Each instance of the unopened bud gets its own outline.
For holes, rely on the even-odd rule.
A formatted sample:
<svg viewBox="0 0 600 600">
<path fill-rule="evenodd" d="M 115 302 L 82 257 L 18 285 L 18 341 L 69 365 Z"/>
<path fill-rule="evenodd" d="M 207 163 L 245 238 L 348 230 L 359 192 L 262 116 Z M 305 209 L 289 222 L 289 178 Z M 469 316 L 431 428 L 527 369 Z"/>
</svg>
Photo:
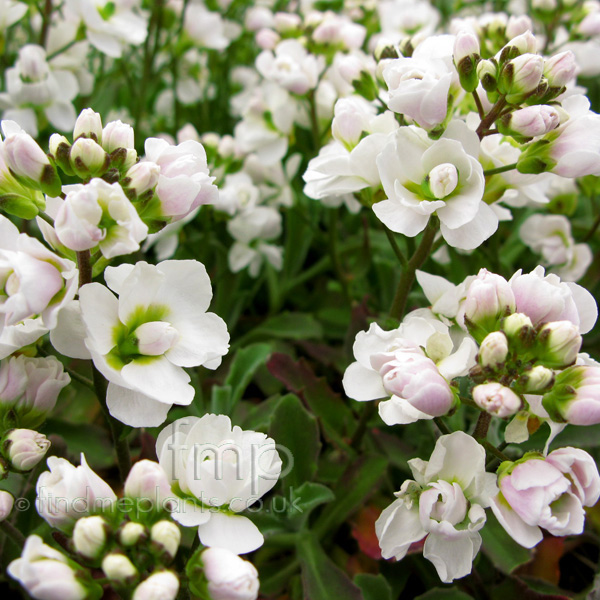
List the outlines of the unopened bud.
<svg viewBox="0 0 600 600">
<path fill-rule="evenodd" d="M 554 129 L 560 125 L 560 116 L 558 112 L 554 107 L 545 105 L 534 105 L 513 112 L 500 119 L 497 124 L 500 132 L 506 135 L 511 135 L 515 134 L 529 138 L 543 135 Z"/>
<path fill-rule="evenodd" d="M 481 408 L 487 412 L 496 416 L 503 418 L 510 416 L 518 412 L 522 405 L 522 399 L 509 388 L 496 382 L 492 382 L 476 386 L 472 393 L 474 402 Z"/>
<path fill-rule="evenodd" d="M 34 430 L 24 429 L 12 429 L 5 437 L 3 443 L 3 448 L 5 456 L 8 460 L 13 468 L 19 471 L 29 471 L 40 462 L 47 452 L 50 446 L 50 441 L 43 435 Z"/>
<path fill-rule="evenodd" d="M 171 521 L 165 520 L 161 520 L 152 526 L 150 533 L 150 540 L 155 543 L 161 551 L 166 553 L 170 559 L 174 558 L 178 550 L 181 539 L 181 533 L 179 527 Z"/>
<path fill-rule="evenodd" d="M 538 360 L 544 364 L 544 366 L 554 368 L 564 368 L 574 363 L 581 348 L 582 338 L 578 327 L 569 320 L 546 323 L 538 332 L 537 342 L 538 346 L 537 355 Z"/>
<path fill-rule="evenodd" d="M 134 131 L 131 125 L 123 123 L 119 120 L 107 123 L 102 132 L 102 146 L 106 152 L 110 153 L 119 148 L 134 149 Z"/>
<path fill-rule="evenodd" d="M 92 139 L 84 138 L 79 138 L 73 144 L 70 151 L 70 165 L 74 172 L 81 178 L 86 179 L 103 175 L 109 166 L 109 157 L 102 147 Z"/>
<path fill-rule="evenodd" d="M 152 574 L 138 585 L 133 594 L 132 600 L 175 600 L 179 589 L 179 580 L 173 571 L 160 571 Z"/>
<path fill-rule="evenodd" d="M 80 518 L 76 523 L 73 532 L 73 543 L 76 551 L 85 557 L 91 559 L 97 558 L 105 546 L 106 542 L 106 537 L 107 523 L 100 515 Z"/>
<path fill-rule="evenodd" d="M 49 153 L 53 156 L 56 163 L 63 171 L 69 175 L 73 175 L 74 173 L 71 167 L 69 159 L 71 144 L 65 136 L 55 133 L 50 136 L 49 143 Z"/>
<path fill-rule="evenodd" d="M 427 182 L 432 195 L 438 199 L 442 199 L 446 197 L 454 191 L 458 184 L 458 172 L 455 165 L 448 163 L 443 163 L 433 168 L 428 175 Z"/>
<path fill-rule="evenodd" d="M 473 92 L 477 87 L 479 83 L 479 79 L 477 73 L 477 64 L 481 60 L 480 53 L 479 40 L 474 34 L 469 31 L 461 31 L 456 37 L 453 52 L 453 59 L 458 72 L 461 85 L 467 92 Z"/>
<path fill-rule="evenodd" d="M 548 81 L 550 87 L 557 88 L 561 88 L 574 79 L 577 68 L 575 56 L 572 51 L 566 51 L 555 55 L 550 58 L 545 60 L 543 73 Z"/>
<path fill-rule="evenodd" d="M 127 583 L 132 582 L 138 575 L 137 569 L 125 555 L 117 553 L 113 553 L 106 555 L 102 561 L 102 569 L 107 578 L 120 582 Z"/>
<path fill-rule="evenodd" d="M 537 49 L 537 41 L 535 37 L 530 31 L 526 31 L 510 40 L 505 46 L 501 52 L 501 61 L 511 59 L 523 54 L 535 54 Z"/>
<path fill-rule="evenodd" d="M 501 71 L 498 83 L 498 90 L 507 96 L 507 101 L 514 104 L 519 102 L 536 90 L 541 80 L 543 72 L 544 60 L 541 56 L 529 53 L 526 53 L 516 57 L 505 64 Z"/>
<path fill-rule="evenodd" d="M 541 365 L 538 365 L 525 372 L 522 377 L 524 381 L 524 391 L 527 393 L 540 393 L 549 388 L 553 384 L 555 377 L 554 372 L 550 369 Z"/>
<path fill-rule="evenodd" d="M 142 161 L 129 168 L 122 183 L 123 187 L 127 194 L 129 190 L 133 195 L 138 197 L 146 192 L 155 188 L 158 182 L 160 174 L 160 167 L 152 161 Z"/>
<path fill-rule="evenodd" d="M 5 520 L 10 514 L 12 510 L 14 503 L 14 499 L 13 495 L 6 491 L 0 489 L 0 522 Z"/>
<path fill-rule="evenodd" d="M 481 344 L 478 355 L 478 360 L 482 367 L 497 369 L 504 364 L 508 355 L 508 341 L 505 334 L 500 331 L 496 331 L 487 335 Z"/>
<path fill-rule="evenodd" d="M 481 82 L 483 88 L 488 92 L 494 92 L 497 87 L 498 67 L 494 60 L 483 60 L 479 61 L 476 71 L 478 77 Z"/>
<path fill-rule="evenodd" d="M 531 319 L 526 315 L 522 313 L 513 313 L 505 318 L 502 322 L 501 328 L 509 339 L 513 339 L 521 341 L 531 338 L 534 334 L 534 329 Z"/>
<path fill-rule="evenodd" d="M 172 348 L 179 337 L 179 332 L 168 323 L 159 321 L 145 323 L 141 325 L 135 330 L 134 334 L 137 339 L 138 352 L 143 355 L 156 356 L 160 356 Z"/>
<path fill-rule="evenodd" d="M 146 528 L 142 524 L 135 522 L 128 522 L 123 527 L 119 535 L 119 539 L 122 545 L 127 546 L 133 546 L 146 537 Z"/>
<path fill-rule="evenodd" d="M 80 137 L 90 138 L 100 144 L 102 143 L 102 125 L 101 116 L 90 108 L 86 108 L 81 112 L 76 121 L 73 132 L 73 139 L 76 140 Z"/>
</svg>

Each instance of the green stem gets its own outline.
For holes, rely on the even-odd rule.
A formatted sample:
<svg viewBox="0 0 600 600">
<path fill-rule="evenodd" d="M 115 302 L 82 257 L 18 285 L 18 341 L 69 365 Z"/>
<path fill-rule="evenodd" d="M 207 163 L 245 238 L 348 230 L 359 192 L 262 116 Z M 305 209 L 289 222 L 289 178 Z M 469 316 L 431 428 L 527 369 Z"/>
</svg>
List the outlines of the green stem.
<svg viewBox="0 0 600 600">
<path fill-rule="evenodd" d="M 420 244 L 402 272 L 393 301 L 390 311 L 390 317 L 400 320 L 405 311 L 407 299 L 415 279 L 416 270 L 420 268 L 429 256 L 434 241 L 438 226 L 437 219 L 432 216 L 425 230 Z"/>
<path fill-rule="evenodd" d="M 449 434 L 453 433 L 452 429 L 440 418 L 442 417 L 434 417 L 433 421 L 438 428 L 441 432 L 443 434 Z"/>
<path fill-rule="evenodd" d="M 74 39 L 69 42 L 54 52 L 47 55 L 46 60 L 48 62 L 57 56 L 61 54 L 69 49 L 77 43 L 79 41 L 76 39 Z"/>
<path fill-rule="evenodd" d="M 382 223 L 384 231 L 395 254 L 403 268 L 407 268 L 408 262 L 402 251 L 398 245 L 396 241 L 393 233 L 386 225 Z"/>
<path fill-rule="evenodd" d="M 122 435 L 124 429 L 122 424 L 111 416 L 106 401 L 107 382 L 103 375 L 100 373 L 92 363 L 94 385 L 97 397 L 104 415 L 109 427 L 117 456 L 117 460 L 121 482 L 125 481 L 131 467 L 131 460 L 128 442 Z"/>
<path fill-rule="evenodd" d="M 376 406 L 375 402 L 368 402 L 367 406 L 363 407 L 359 422 L 350 442 L 350 446 L 355 449 L 358 449 L 366 431 L 368 422 L 376 411 Z"/>
<path fill-rule="evenodd" d="M 315 94 L 313 89 L 308 95 L 311 128 L 314 146 L 317 153 L 321 146 L 321 137 L 319 129 L 317 112 Z"/>
<path fill-rule="evenodd" d="M 502 462 L 509 461 L 512 460 L 504 454 L 497 448 L 487 440 L 478 440 L 490 454 L 495 455 L 493 456 Z"/>
<path fill-rule="evenodd" d="M 5 520 L 0 523 L 0 531 L 4 533 L 8 539 L 12 541 L 14 545 L 21 549 L 24 545 L 26 540 L 25 536 L 13 525 L 9 521 Z"/>
<path fill-rule="evenodd" d="M 485 169 L 483 173 L 485 177 L 490 176 L 501 173 L 509 171 L 517 168 L 517 163 L 511 163 L 513 164 L 506 165 L 499 167 L 486 170 Z"/>
<path fill-rule="evenodd" d="M 350 297 L 347 278 L 342 265 L 338 249 L 338 233 L 339 209 L 335 208 L 330 211 L 329 220 L 329 248 L 332 261 L 337 277 L 342 287 L 343 294 L 346 300 L 350 301 Z"/>
</svg>

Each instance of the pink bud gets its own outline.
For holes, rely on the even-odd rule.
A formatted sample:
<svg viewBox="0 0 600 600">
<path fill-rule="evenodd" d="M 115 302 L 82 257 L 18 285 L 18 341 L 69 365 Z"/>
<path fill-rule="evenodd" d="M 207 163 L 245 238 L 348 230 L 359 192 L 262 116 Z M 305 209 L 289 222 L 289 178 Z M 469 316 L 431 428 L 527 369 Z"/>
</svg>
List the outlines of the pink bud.
<svg viewBox="0 0 600 600">
<path fill-rule="evenodd" d="M 457 34 L 454 45 L 453 52 L 453 57 L 455 64 L 459 64 L 461 60 L 474 54 L 478 55 L 480 52 L 479 38 L 469 30 L 462 30 Z"/>
<path fill-rule="evenodd" d="M 575 78 L 577 67 L 575 57 L 572 51 L 566 51 L 555 55 L 545 61 L 543 72 L 544 76 L 548 79 L 548 82 L 551 87 L 563 87 Z"/>
<path fill-rule="evenodd" d="M 558 112 L 554 107 L 545 105 L 535 105 L 518 110 L 512 113 L 508 122 L 508 127 L 516 133 L 529 137 L 533 137 L 543 135 L 559 126 L 560 122 L 560 116 Z"/>
<path fill-rule="evenodd" d="M 73 135 L 74 140 L 82 136 L 93 139 L 99 143 L 102 141 L 102 125 L 101 116 L 90 108 L 86 108 L 81 112 L 76 121 L 74 126 Z"/>
<path fill-rule="evenodd" d="M 255 40 L 258 47 L 264 50 L 273 50 L 277 45 L 281 39 L 280 35 L 272 29 L 268 28 L 263 28 L 258 31 L 255 35 Z"/>
<path fill-rule="evenodd" d="M 7 456 L 13 467 L 20 471 L 30 471 L 44 457 L 50 446 L 50 442 L 44 435 L 32 430 L 24 429 L 13 429 L 5 438 L 5 442 L 7 450 Z"/>
<path fill-rule="evenodd" d="M 488 367 L 493 369 L 497 369 L 505 363 L 508 353 L 508 341 L 505 334 L 500 331 L 496 331 L 487 335 L 481 344 L 478 355 L 478 360 L 482 367 Z"/>
<path fill-rule="evenodd" d="M 508 417 L 518 412 L 523 404 L 521 398 L 510 389 L 496 382 L 489 383 L 476 386 L 473 390 L 473 399 L 478 406 L 487 412 L 502 418 Z"/>
</svg>

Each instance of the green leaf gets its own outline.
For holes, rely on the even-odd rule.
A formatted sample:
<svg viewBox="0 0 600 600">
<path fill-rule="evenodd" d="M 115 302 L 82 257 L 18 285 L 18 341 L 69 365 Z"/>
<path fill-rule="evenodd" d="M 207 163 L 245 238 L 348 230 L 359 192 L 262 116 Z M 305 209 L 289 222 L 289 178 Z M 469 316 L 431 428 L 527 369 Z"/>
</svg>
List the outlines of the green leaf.
<svg viewBox="0 0 600 600">
<path fill-rule="evenodd" d="M 325 508 L 315 523 L 314 530 L 320 537 L 334 531 L 362 506 L 369 495 L 375 491 L 379 480 L 384 473 L 388 465 L 388 461 L 383 456 L 363 456 L 349 466 L 340 478 L 339 483 L 334 489 L 336 500 Z"/>
<path fill-rule="evenodd" d="M 354 581 L 362 591 L 365 600 L 393 600 L 391 587 L 383 575 L 376 575 L 365 573 L 359 573 L 354 577 Z"/>
<path fill-rule="evenodd" d="M 421 595 L 415 598 L 415 600 L 473 600 L 472 596 L 463 592 L 456 588 L 444 588 L 436 587 Z"/>
<path fill-rule="evenodd" d="M 518 544 L 512 539 L 496 519 L 493 513 L 489 512 L 485 527 L 480 531 L 483 541 L 482 550 L 499 570 L 507 574 L 511 573 L 515 569 L 519 566 L 531 560 L 531 552 Z"/>
<path fill-rule="evenodd" d="M 314 482 L 307 481 L 297 488 L 290 488 L 290 501 L 288 505 L 288 522 L 293 526 L 300 528 L 306 523 L 311 512 L 320 505 L 331 502 L 335 499 L 335 495 L 331 489 L 321 484 Z"/>
<path fill-rule="evenodd" d="M 230 411 L 238 403 L 259 367 L 265 363 L 271 353 L 271 345 L 263 343 L 257 343 L 238 350 L 231 364 L 228 376 L 225 380 L 225 385 L 231 386 L 231 393 L 230 400 L 232 404 Z"/>
<path fill-rule="evenodd" d="M 231 386 L 213 386 L 211 393 L 210 413 L 221 414 L 229 415 L 229 411 L 232 404 L 231 398 L 232 394 Z"/>
<path fill-rule="evenodd" d="M 298 397 L 289 393 L 280 400 L 273 414 L 269 430 L 269 434 L 281 448 L 279 451 L 281 456 L 283 448 L 288 449 L 282 457 L 284 461 L 284 469 L 292 467 L 282 480 L 285 487 L 298 487 L 313 478 L 317 467 L 317 462 L 321 447 L 318 423 L 315 417 L 306 411 Z"/>
<path fill-rule="evenodd" d="M 56 419 L 49 419 L 44 426 L 44 435 L 56 434 L 59 435 L 64 439 L 71 454 L 78 456 L 81 452 L 85 452 L 88 462 L 97 467 L 107 467 L 114 464 L 114 459 L 112 447 L 112 442 L 104 429 L 96 425 L 83 423 L 69 423 L 65 421 Z"/>
<path fill-rule="evenodd" d="M 327 437 L 339 447 L 348 447 L 343 438 L 351 434 L 354 428 L 354 418 L 350 409 L 340 396 L 331 389 L 325 379 L 317 377 L 307 362 L 303 358 L 296 362 L 291 356 L 281 353 L 273 353 L 267 364 L 268 371 L 286 386 L 288 390 L 300 395 L 306 402 L 315 416 L 319 418 Z"/>
<path fill-rule="evenodd" d="M 276 338 L 302 340 L 309 339 L 320 339 L 323 335 L 323 329 L 321 325 L 311 314 L 301 313 L 283 312 L 266 320 L 260 325 L 248 333 L 246 337 L 251 338 L 259 337 L 264 338 Z"/>
<path fill-rule="evenodd" d="M 325 552 L 314 535 L 306 535 L 301 538 L 297 549 L 301 567 L 305 600 L 365 600 L 359 588 L 355 585 L 341 569 L 334 564 Z"/>
</svg>

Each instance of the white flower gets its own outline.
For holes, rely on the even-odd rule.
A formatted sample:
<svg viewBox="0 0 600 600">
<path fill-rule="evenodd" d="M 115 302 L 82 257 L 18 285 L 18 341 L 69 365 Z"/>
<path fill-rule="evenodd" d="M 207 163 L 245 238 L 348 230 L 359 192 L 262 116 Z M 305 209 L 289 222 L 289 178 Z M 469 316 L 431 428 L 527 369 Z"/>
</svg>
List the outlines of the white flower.
<svg viewBox="0 0 600 600">
<path fill-rule="evenodd" d="M 14 66 L 5 71 L 6 91 L 0 95 L 0 108 L 4 108 L 3 117 L 18 122 L 30 135 L 37 136 L 38 132 L 36 111 L 33 107 L 41 108 L 49 122 L 60 131 L 68 131 L 72 129 L 76 116 L 72 102 L 79 92 L 79 85 L 74 74 L 67 70 L 54 68 L 46 62 L 46 51 L 40 46 L 28 44 L 19 49 L 19 57 Z"/>
<path fill-rule="evenodd" d="M 218 191 L 213 182 L 215 178 L 209 176 L 205 149 L 200 143 L 193 140 L 188 140 L 176 146 L 171 145 L 165 140 L 157 138 L 148 138 L 145 143 L 146 159 L 155 163 L 161 168 L 155 193 L 160 203 L 160 207 L 158 216 L 167 218 L 173 221 L 183 218 L 200 205 L 216 203 Z"/>
<path fill-rule="evenodd" d="M 89 592 L 70 565 L 66 556 L 45 544 L 39 536 L 32 535 L 27 538 L 21 557 L 11 562 L 8 567 L 8 574 L 15 579 L 35 598 L 39 600 L 83 600 L 89 597 Z M 98 587 L 95 592 L 101 591 Z"/>
<path fill-rule="evenodd" d="M 563 448 L 549 454 L 545 459 L 541 456 L 531 456 L 509 465 L 499 476 L 500 493 L 493 499 L 491 506 L 494 513 L 505 530 L 521 545 L 528 548 L 535 546 L 543 537 L 542 528 L 557 536 L 580 534 L 583 529 L 585 515 L 582 505 L 591 506 L 597 501 L 600 494 L 600 476 L 592 458 L 582 450 L 571 448 Z"/>
<path fill-rule="evenodd" d="M 265 49 L 256 59 L 256 68 L 263 77 L 277 83 L 289 91 L 301 95 L 316 87 L 320 74 L 323 70 L 325 65 L 324 57 L 309 54 L 299 41 L 294 39 L 288 39 L 279 43 L 275 49 L 274 53 Z"/>
<path fill-rule="evenodd" d="M 448 327 L 436 319 L 421 316 L 421 311 L 415 311 L 419 314 L 408 314 L 399 329 L 386 332 L 373 322 L 367 332 L 358 332 L 353 348 L 356 361 L 347 368 L 343 379 L 344 393 L 356 400 L 363 401 L 392 397 L 378 406 L 382 418 L 388 425 L 412 423 L 419 419 L 429 419 L 446 413 L 454 404 L 454 396 L 448 384 L 452 378 L 463 375 L 475 364 L 476 345 L 471 338 L 465 337 L 455 345 L 450 336 Z"/>
<path fill-rule="evenodd" d="M 200 556 L 204 569 L 204 574 L 208 583 L 207 587 L 211 600 L 256 600 L 259 588 L 258 573 L 253 564 L 224 548 L 213 547 L 205 550 Z"/>
<path fill-rule="evenodd" d="M 188 405 L 194 398 L 194 388 L 189 384 L 190 378 L 183 368 L 203 365 L 208 368 L 216 368 L 227 351 L 229 338 L 224 321 L 213 313 L 206 312 L 212 296 L 210 281 L 203 264 L 192 260 L 164 261 L 154 266 L 141 261 L 134 266 L 126 264 L 105 269 L 105 278 L 110 288 L 118 295 L 118 299 L 105 287 L 98 283 L 87 284 L 79 290 L 82 314 L 87 331 L 86 344 L 92 355 L 95 365 L 109 381 L 107 397 L 108 408 L 114 417 L 131 426 L 156 426 L 163 422 L 173 403 Z"/>
<path fill-rule="evenodd" d="M 90 249 L 98 245 L 104 257 L 112 258 L 137 251 L 148 232 L 148 227 L 142 222 L 135 208 L 125 195 L 119 183 L 110 184 L 99 178 L 94 178 L 85 185 L 77 184 L 66 187 L 67 194 L 65 199 L 48 199 L 48 213 L 55 218 L 54 225 L 59 241 L 68 248 L 78 251 Z"/>
<path fill-rule="evenodd" d="M 517 271 L 509 281 L 515 297 L 517 312 L 526 314 L 535 325 L 546 322 L 567 320 L 579 327 L 580 333 L 585 334 L 592 329 L 596 321 L 598 313 L 596 302 L 590 293 L 582 287 L 572 282 L 562 282 L 558 276 L 553 274 L 545 275 L 544 267 L 538 266 L 530 274 L 522 274 L 521 270 Z"/>
<path fill-rule="evenodd" d="M 437 36 L 429 38 L 427 46 L 419 45 L 411 58 L 400 57 L 389 61 L 383 70 L 383 77 L 390 93 L 388 105 L 391 110 L 408 116 L 425 129 L 430 130 L 443 123 L 446 118 L 448 109 L 448 97 L 452 84 L 459 77 L 452 64 L 452 46 L 448 50 L 448 60 L 441 54 L 436 55 L 431 52 L 432 48 L 439 39 L 440 47 L 447 45 L 446 38 L 452 38 L 451 44 L 455 43 L 453 36 Z"/>
<path fill-rule="evenodd" d="M 48 250 L 36 239 L 20 233 L 16 227 L 6 218 L 0 215 L 0 289 L 4 290 L 0 298 L 0 310 L 5 326 L 14 326 L 29 318 L 33 318 L 49 330 L 55 327 L 59 310 L 74 297 L 77 290 L 77 278 L 78 272 L 73 262 L 59 257 Z M 0 358 L 4 357 L 5 353 L 0 353 Z"/>
<path fill-rule="evenodd" d="M 138 46 L 145 41 L 147 34 L 147 21 L 145 17 L 132 11 L 121 2 L 106 2 L 102 0 L 67 0 L 66 5 L 67 9 L 82 21 L 85 26 L 86 37 L 93 46 L 101 52 L 113 58 L 119 58 L 127 45 Z"/>
<path fill-rule="evenodd" d="M 448 244 L 463 249 L 474 249 L 497 230 L 498 219 L 493 210 L 483 201 L 484 183 L 483 169 L 477 158 L 479 144 L 476 136 L 464 123 L 456 121 L 449 126 L 441 139 L 434 141 L 430 140 L 424 130 L 413 126 L 401 127 L 394 133 L 377 158 L 377 167 L 387 199 L 373 205 L 373 210 L 378 218 L 391 230 L 413 237 L 425 229 L 431 215 L 436 214 L 440 220 L 441 233 Z"/>
<path fill-rule="evenodd" d="M 210 547 L 215 546 L 225 548 L 239 554 L 250 552 L 263 545 L 263 537 L 257 527 L 246 517 L 237 514 L 250 506 L 274 486 L 280 474 L 282 463 L 273 440 L 262 433 L 243 430 L 237 426 L 232 427 L 228 416 L 208 414 L 201 418 L 188 417 L 175 421 L 160 433 L 157 440 L 157 453 L 161 466 L 165 469 L 174 489 L 178 489 L 180 498 L 171 516 L 185 527 L 197 526 L 201 543 Z"/>
<path fill-rule="evenodd" d="M 12 0 L 0 0 L 0 30 L 5 31 L 13 24 L 20 20 L 25 14 L 28 8 L 26 4 Z"/>
<path fill-rule="evenodd" d="M 424 557 L 433 563 L 441 580 L 447 583 L 471 573 L 472 563 L 481 545 L 479 530 L 485 525 L 486 516 L 484 511 L 497 491 L 495 474 L 485 473 L 485 450 L 471 437 L 461 431 L 439 437 L 429 462 L 415 459 L 408 461 L 415 480 L 406 480 L 396 495 L 398 499 L 382 512 L 375 526 L 383 557 L 402 559 L 411 544 L 426 537 L 423 552 Z"/>
<path fill-rule="evenodd" d="M 50 470 L 42 473 L 38 479 L 36 487 L 37 494 L 36 507 L 39 514 L 50 526 L 68 532 L 72 529 L 76 521 L 80 518 L 94 513 L 112 510 L 116 501 L 116 495 L 107 483 L 96 474 L 88 465 L 83 454 L 81 454 L 81 465 L 77 468 L 63 458 L 51 457 L 46 460 Z"/>
<path fill-rule="evenodd" d="M 223 50 L 229 46 L 231 40 L 236 37 L 235 32 L 230 32 L 228 24 L 219 13 L 210 11 L 201 3 L 188 3 L 186 9 L 184 19 L 184 30 L 194 42 L 197 46 L 218 50 Z"/>
</svg>

